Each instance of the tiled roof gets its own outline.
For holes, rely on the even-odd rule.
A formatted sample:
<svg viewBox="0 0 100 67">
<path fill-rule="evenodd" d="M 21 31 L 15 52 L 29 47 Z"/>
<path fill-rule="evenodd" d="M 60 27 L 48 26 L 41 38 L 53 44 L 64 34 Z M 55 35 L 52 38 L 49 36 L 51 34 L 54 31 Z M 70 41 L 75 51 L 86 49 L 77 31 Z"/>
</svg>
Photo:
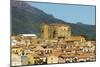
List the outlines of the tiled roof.
<svg viewBox="0 0 100 67">
<path fill-rule="evenodd" d="M 83 38 L 85 37 L 81 36 L 72 36 L 68 39 L 65 40 L 68 41 L 79 41 Z"/>
</svg>

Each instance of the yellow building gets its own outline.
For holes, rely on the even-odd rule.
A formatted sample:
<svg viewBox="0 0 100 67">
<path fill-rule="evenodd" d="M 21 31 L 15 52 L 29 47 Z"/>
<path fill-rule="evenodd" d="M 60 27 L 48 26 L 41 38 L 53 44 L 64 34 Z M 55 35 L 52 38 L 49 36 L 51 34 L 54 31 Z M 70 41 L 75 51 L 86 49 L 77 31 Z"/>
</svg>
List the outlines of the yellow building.
<svg viewBox="0 0 100 67">
<path fill-rule="evenodd" d="M 56 56 L 52 54 L 51 55 L 47 57 L 47 64 L 53 64 L 58 63 L 58 56 Z"/>
<path fill-rule="evenodd" d="M 70 38 L 65 40 L 67 42 L 72 41 L 76 46 L 80 46 L 85 45 L 86 42 L 85 37 L 81 36 L 71 36 Z"/>
<path fill-rule="evenodd" d="M 70 26 L 63 24 L 43 24 L 41 28 L 42 28 L 41 33 L 41 37 L 44 39 L 53 39 L 66 38 L 68 39 L 71 35 L 71 30 Z"/>
<path fill-rule="evenodd" d="M 17 45 L 13 45 L 11 49 L 12 49 L 12 66 L 15 66 L 22 65 L 21 62 L 21 56 L 22 48 L 21 47 Z"/>
<path fill-rule="evenodd" d="M 34 64 L 34 55 L 31 53 L 29 53 L 28 56 L 28 63 L 29 65 Z"/>
<path fill-rule="evenodd" d="M 49 25 L 45 24 L 42 24 L 44 25 L 40 28 L 42 28 L 41 30 L 42 34 L 41 32 L 41 37 L 44 39 L 48 39 L 49 37 Z"/>
<path fill-rule="evenodd" d="M 21 55 L 21 54 L 23 50 L 23 48 L 17 45 L 13 45 L 15 46 L 12 46 L 11 50 L 12 48 L 12 54 L 16 54 Z"/>
</svg>

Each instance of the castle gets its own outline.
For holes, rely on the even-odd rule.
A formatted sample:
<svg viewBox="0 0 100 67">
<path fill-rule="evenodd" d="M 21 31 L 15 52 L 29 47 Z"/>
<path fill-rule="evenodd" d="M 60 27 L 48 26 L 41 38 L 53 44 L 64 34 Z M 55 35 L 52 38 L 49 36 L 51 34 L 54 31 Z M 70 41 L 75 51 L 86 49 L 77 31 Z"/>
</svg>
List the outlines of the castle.
<svg viewBox="0 0 100 67">
<path fill-rule="evenodd" d="M 41 37 L 44 39 L 61 39 L 59 38 L 68 39 L 71 35 L 71 27 L 67 25 L 63 24 L 59 24 L 55 23 L 56 24 L 43 24 L 41 28 L 42 28 L 41 31 Z"/>
</svg>

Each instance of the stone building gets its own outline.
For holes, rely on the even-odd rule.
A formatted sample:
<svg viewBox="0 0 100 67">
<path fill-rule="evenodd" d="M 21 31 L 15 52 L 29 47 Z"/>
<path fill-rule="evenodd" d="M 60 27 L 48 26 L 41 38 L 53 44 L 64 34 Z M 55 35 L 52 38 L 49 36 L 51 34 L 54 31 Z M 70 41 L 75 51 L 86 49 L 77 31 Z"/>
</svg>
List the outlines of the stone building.
<svg viewBox="0 0 100 67">
<path fill-rule="evenodd" d="M 53 64 L 58 63 L 58 57 L 54 55 L 51 55 L 47 57 L 47 64 Z"/>
<path fill-rule="evenodd" d="M 41 37 L 44 39 L 59 39 L 61 38 L 66 39 L 64 38 L 68 39 L 71 35 L 71 30 L 70 26 L 63 24 L 43 24 L 41 28 L 42 28 L 41 33 Z"/>
</svg>

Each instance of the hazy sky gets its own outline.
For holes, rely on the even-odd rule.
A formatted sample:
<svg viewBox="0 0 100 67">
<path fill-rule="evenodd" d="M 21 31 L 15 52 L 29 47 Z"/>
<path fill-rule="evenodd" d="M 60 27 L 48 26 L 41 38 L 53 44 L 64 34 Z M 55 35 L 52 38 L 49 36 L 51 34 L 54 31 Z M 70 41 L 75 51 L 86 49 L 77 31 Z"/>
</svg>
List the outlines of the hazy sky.
<svg viewBox="0 0 100 67">
<path fill-rule="evenodd" d="M 50 14 L 51 14 L 55 17 L 59 19 L 63 20 L 67 22 L 74 23 L 81 22 L 85 24 L 87 24 L 94 25 L 95 23 L 95 7 L 93 6 L 87 6 L 77 5 L 73 5 L 65 4 L 67 5 L 63 4 L 59 4 L 45 3 L 39 3 L 27 2 L 30 4 L 34 7 L 35 7 L 42 10 L 47 13 Z"/>
</svg>

